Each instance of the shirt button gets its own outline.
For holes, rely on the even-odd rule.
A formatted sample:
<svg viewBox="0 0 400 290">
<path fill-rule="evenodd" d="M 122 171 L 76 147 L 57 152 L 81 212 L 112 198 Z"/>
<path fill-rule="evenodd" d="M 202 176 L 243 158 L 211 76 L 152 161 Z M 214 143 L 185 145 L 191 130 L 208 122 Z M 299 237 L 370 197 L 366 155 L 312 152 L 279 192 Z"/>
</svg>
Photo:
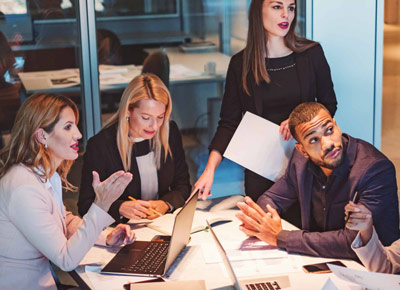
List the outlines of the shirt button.
<svg viewBox="0 0 400 290">
<path fill-rule="evenodd" d="M 322 189 L 325 189 L 327 187 L 324 185 L 323 184 Z"/>
<path fill-rule="evenodd" d="M 327 209 L 324 207 L 323 210 L 324 211 Z"/>
</svg>

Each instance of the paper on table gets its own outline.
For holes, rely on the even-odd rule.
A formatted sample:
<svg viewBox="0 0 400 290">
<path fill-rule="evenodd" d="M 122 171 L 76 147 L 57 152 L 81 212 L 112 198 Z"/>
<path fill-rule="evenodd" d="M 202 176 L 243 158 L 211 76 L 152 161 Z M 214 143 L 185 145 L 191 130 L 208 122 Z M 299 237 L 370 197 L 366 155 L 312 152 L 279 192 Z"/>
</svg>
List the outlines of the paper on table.
<svg viewBox="0 0 400 290">
<path fill-rule="evenodd" d="M 279 126 L 267 120 L 249 112 L 246 112 L 234 134 L 224 154 L 225 157 L 260 175 L 273 181 L 275 181 L 284 174 L 286 168 L 294 148 L 295 140 L 283 141 L 279 132 Z"/>
<path fill-rule="evenodd" d="M 124 275 L 126 276 L 120 275 L 108 275 L 100 274 L 101 267 L 97 266 L 86 266 L 85 269 L 86 274 L 90 281 L 94 289 L 99 290 L 119 290 L 123 289 L 123 285 L 125 284 L 144 281 L 152 279 L 153 278 L 145 277 L 130 276 Z"/>
<path fill-rule="evenodd" d="M 242 261 L 247 260 L 266 259 L 287 258 L 288 256 L 287 252 L 279 249 L 278 247 L 271 246 L 264 242 L 256 238 L 250 238 L 243 241 L 224 241 L 223 244 L 225 250 L 228 256 L 230 261 Z M 222 262 L 222 259 L 215 244 L 216 243 L 205 243 L 201 245 L 204 258 L 206 263 L 215 263 Z"/>
<path fill-rule="evenodd" d="M 129 75 L 128 77 L 123 74 L 119 73 L 114 73 L 116 74 L 103 74 L 99 76 L 100 85 L 114 85 L 125 84 L 129 83 L 132 79 Z"/>
<path fill-rule="evenodd" d="M 205 230 L 207 226 L 206 219 L 211 223 L 225 222 L 229 222 L 233 220 L 229 218 L 225 218 L 225 216 L 232 216 L 231 211 L 227 210 L 228 211 L 222 211 L 218 213 L 214 213 L 202 211 L 197 210 L 195 213 L 192 226 L 191 233 L 194 233 L 201 230 Z M 179 212 L 181 208 L 179 208 L 172 213 L 166 214 L 154 220 L 152 223 L 146 224 L 148 227 L 167 235 L 171 235 L 172 233 L 173 227 L 177 213 Z"/>
<path fill-rule="evenodd" d="M 182 78 L 193 77 L 197 77 L 201 75 L 201 73 L 199 73 L 183 65 L 179 64 L 175 64 L 170 66 L 170 73 L 171 79 Z"/>
<path fill-rule="evenodd" d="M 18 74 L 23 84 L 27 91 L 34 90 L 41 90 L 61 88 L 65 88 L 75 86 L 80 84 L 79 69 L 65 69 L 61 70 L 46 71 L 36 72 L 22 72 Z"/>
<path fill-rule="evenodd" d="M 137 68 L 133 65 L 110 65 L 100 64 L 99 67 L 99 73 L 102 74 L 119 74 L 128 72 L 130 70 L 134 70 Z"/>
<path fill-rule="evenodd" d="M 177 281 L 159 282 L 139 283 L 135 284 L 131 284 L 130 289 L 131 290 L 172 290 L 170 289 L 177 290 L 185 290 L 190 289 L 201 290 L 206 289 L 205 281 L 203 280 L 187 280 L 185 281 Z"/>
<path fill-rule="evenodd" d="M 379 290 L 390 289 L 399 289 L 400 281 L 400 275 L 379 273 L 364 271 L 356 270 L 334 265 L 328 263 L 328 266 L 335 275 L 343 280 L 348 281 L 360 285 L 369 289 L 375 289 Z"/>
<path fill-rule="evenodd" d="M 301 267 L 298 266 L 302 263 L 302 258 L 294 256 L 290 256 L 287 258 L 263 259 L 240 261 L 232 261 L 232 266 L 235 272 L 236 276 L 240 278 L 252 276 L 261 276 L 266 274 L 264 273 L 268 273 L 268 275 L 277 274 L 286 274 L 292 272 L 297 272 L 301 271 Z"/>
<path fill-rule="evenodd" d="M 107 247 L 105 250 L 105 247 L 101 246 L 93 246 L 88 252 L 85 256 L 80 263 L 80 265 L 102 265 L 106 263 L 111 260 L 120 249 L 117 247 Z"/>
</svg>

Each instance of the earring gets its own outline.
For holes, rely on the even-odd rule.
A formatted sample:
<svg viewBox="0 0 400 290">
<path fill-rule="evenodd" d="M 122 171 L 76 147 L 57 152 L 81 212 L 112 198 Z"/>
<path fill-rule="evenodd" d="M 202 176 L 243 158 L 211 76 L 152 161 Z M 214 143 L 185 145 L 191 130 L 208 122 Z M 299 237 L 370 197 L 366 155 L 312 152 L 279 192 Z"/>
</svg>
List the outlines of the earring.
<svg viewBox="0 0 400 290">
<path fill-rule="evenodd" d="M 45 143 L 44 148 L 47 149 L 48 149 L 48 145 L 49 144 Z"/>
<path fill-rule="evenodd" d="M 130 117 L 128 115 L 126 118 L 126 121 L 129 121 L 130 119 Z"/>
</svg>

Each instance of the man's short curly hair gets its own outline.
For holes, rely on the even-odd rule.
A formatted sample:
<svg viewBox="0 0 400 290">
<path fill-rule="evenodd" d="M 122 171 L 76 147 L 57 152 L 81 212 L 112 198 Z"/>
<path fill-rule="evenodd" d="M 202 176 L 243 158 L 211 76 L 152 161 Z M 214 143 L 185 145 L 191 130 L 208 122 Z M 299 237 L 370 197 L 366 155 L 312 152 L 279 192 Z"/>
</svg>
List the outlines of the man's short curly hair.
<svg viewBox="0 0 400 290">
<path fill-rule="evenodd" d="M 292 135 L 298 142 L 300 140 L 299 139 L 296 133 L 295 128 L 299 125 L 310 121 L 318 114 L 320 110 L 324 110 L 329 114 L 330 114 L 326 107 L 323 105 L 319 103 L 315 102 L 305 102 L 307 103 L 302 103 L 295 107 L 295 108 L 291 113 L 289 117 L 289 128 Z"/>
</svg>

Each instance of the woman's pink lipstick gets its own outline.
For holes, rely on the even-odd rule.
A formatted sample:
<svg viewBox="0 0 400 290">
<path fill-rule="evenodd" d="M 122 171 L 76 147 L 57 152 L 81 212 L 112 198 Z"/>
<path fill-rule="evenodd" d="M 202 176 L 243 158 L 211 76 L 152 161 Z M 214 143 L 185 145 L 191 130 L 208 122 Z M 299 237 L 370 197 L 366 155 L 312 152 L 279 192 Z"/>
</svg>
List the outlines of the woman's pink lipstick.
<svg viewBox="0 0 400 290">
<path fill-rule="evenodd" d="M 277 25 L 282 29 L 288 29 L 289 27 L 289 23 L 287 22 L 282 22 Z"/>
<path fill-rule="evenodd" d="M 80 143 L 77 142 L 75 143 L 74 144 L 70 146 L 73 150 L 78 151 L 79 149 L 79 145 L 78 144 Z"/>
<path fill-rule="evenodd" d="M 151 135 L 155 133 L 157 131 L 150 131 L 144 130 L 145 133 Z"/>
</svg>

